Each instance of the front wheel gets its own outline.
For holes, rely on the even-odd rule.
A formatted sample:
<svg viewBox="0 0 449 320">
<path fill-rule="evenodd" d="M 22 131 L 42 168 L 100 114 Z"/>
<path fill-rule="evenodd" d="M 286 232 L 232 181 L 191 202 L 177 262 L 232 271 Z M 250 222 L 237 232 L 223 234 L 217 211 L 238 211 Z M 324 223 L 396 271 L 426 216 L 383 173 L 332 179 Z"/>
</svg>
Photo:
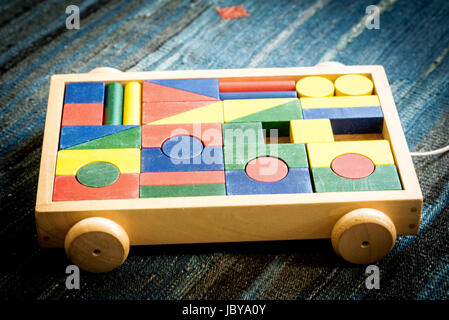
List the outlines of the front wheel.
<svg viewBox="0 0 449 320">
<path fill-rule="evenodd" d="M 396 237 L 396 229 L 391 219 L 381 211 L 374 209 L 362 208 L 351 211 L 338 220 L 332 231 L 331 238 L 333 247 L 336 253 L 348 262 L 356 264 L 368 264 L 373 263 L 381 259 L 387 255 L 395 245 Z"/>
</svg>

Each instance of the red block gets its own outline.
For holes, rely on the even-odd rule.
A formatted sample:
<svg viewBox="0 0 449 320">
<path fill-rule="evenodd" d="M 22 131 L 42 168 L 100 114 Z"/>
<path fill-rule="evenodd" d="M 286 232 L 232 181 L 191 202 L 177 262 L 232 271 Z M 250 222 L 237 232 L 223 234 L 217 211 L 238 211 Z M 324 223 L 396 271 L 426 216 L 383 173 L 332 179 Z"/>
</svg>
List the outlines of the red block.
<svg viewBox="0 0 449 320">
<path fill-rule="evenodd" d="M 219 101 L 218 99 L 204 95 L 199 94 L 192 92 L 166 86 L 146 81 L 145 80 L 143 84 L 142 95 L 142 102 L 165 102 L 169 101 L 172 102 L 179 101 L 177 102 L 196 101 Z"/>
<path fill-rule="evenodd" d="M 75 176 L 67 175 L 56 176 L 55 180 L 53 196 L 53 201 L 69 201 L 92 200 L 121 199 L 132 199 L 139 198 L 139 174 L 121 174 L 118 180 L 114 183 L 108 186 L 99 188 L 89 187 L 85 186 L 78 182 Z"/>
<path fill-rule="evenodd" d="M 254 180 L 261 182 L 276 182 L 281 180 L 287 176 L 288 172 L 288 167 L 285 162 L 277 158 L 268 156 L 266 157 L 260 157 L 253 160 L 248 163 L 245 170 L 247 175 Z"/>
<path fill-rule="evenodd" d="M 188 172 L 146 172 L 140 174 L 140 186 L 165 185 L 180 185 L 203 184 L 225 184 L 225 176 L 224 171 L 190 171 Z"/>
<path fill-rule="evenodd" d="M 338 175 L 345 178 L 352 179 L 361 179 L 366 177 L 370 175 L 374 172 L 375 166 L 371 159 L 363 155 L 359 154 L 342 154 L 334 159 L 331 164 L 331 169 Z"/>
<path fill-rule="evenodd" d="M 206 105 L 211 104 L 211 101 L 195 101 L 173 102 L 169 102 L 142 102 L 142 124 L 146 124 L 185 112 L 201 107 Z"/>
<path fill-rule="evenodd" d="M 202 141 L 203 145 L 206 147 L 221 147 L 223 144 L 221 123 L 194 123 L 192 124 L 181 124 L 159 125 L 146 125 L 142 126 L 142 148 L 162 148 L 163 143 L 170 138 L 177 136 L 191 136 L 197 138 Z"/>
<path fill-rule="evenodd" d="M 244 92 L 267 91 L 295 91 L 295 80 L 264 81 L 219 81 L 219 92 Z"/>
<path fill-rule="evenodd" d="M 103 117 L 104 109 L 102 103 L 82 103 L 78 104 L 65 104 L 63 109 L 62 122 L 62 126 L 99 126 L 103 124 Z"/>
</svg>

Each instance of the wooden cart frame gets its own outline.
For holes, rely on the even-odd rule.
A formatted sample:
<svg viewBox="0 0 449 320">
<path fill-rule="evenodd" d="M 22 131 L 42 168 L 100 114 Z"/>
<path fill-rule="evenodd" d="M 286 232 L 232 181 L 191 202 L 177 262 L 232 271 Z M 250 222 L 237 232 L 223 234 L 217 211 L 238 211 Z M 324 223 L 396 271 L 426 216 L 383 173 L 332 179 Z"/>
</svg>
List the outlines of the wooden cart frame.
<svg viewBox="0 0 449 320">
<path fill-rule="evenodd" d="M 130 245 L 142 245 L 276 240 L 332 238 L 336 252 L 349 261 L 357 263 L 366 263 L 374 261 L 389 252 L 397 235 L 416 234 L 419 228 L 422 205 L 422 195 L 418 181 L 385 72 L 382 66 L 355 66 L 325 65 L 312 67 L 264 69 L 238 69 L 232 70 L 130 72 L 53 75 L 51 79 L 45 128 L 36 205 L 36 219 L 39 244 L 43 247 L 63 247 L 68 240 L 66 236 L 71 228 L 82 220 L 94 217 L 105 218 L 119 226 L 120 232 L 124 231 Z M 84 201 L 52 201 L 55 172 L 65 87 L 68 82 L 120 82 L 124 84 L 131 80 L 140 81 L 156 79 L 207 78 L 251 80 L 263 79 L 282 80 L 296 80 L 309 75 L 325 75 L 333 78 L 343 74 L 366 74 L 372 78 L 384 114 L 383 137 L 389 141 L 402 184 L 403 190 L 391 191 L 336 192 L 328 193 L 251 195 L 193 197 Z M 365 257 L 360 259 L 355 258 L 337 243 L 348 229 L 355 233 L 351 239 L 364 240 L 357 247 L 355 255 Z M 105 271 L 115 267 L 126 259 L 127 251 L 125 247 L 122 261 L 115 266 L 90 268 L 90 271 Z M 376 230 L 376 225 L 388 231 L 388 243 Z M 96 264 L 100 250 L 94 251 L 90 263 Z M 375 241 L 381 241 L 381 248 L 376 247 Z M 361 229 L 353 228 L 363 225 Z"/>
</svg>

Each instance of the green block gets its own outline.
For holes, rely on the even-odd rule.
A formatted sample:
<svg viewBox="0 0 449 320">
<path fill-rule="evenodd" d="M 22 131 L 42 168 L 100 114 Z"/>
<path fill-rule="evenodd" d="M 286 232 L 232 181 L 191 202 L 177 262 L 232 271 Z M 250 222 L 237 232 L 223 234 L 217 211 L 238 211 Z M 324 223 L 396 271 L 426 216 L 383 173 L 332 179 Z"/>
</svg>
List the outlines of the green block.
<svg viewBox="0 0 449 320">
<path fill-rule="evenodd" d="M 270 130 L 275 129 L 279 130 L 278 135 L 279 137 L 284 136 L 290 136 L 290 120 L 299 119 L 303 119 L 302 111 L 299 100 L 295 100 L 275 107 L 270 109 L 261 111 L 241 118 L 235 119 L 229 123 L 254 122 L 261 122 L 263 129 L 267 129 L 267 135 L 270 135 Z"/>
<path fill-rule="evenodd" d="M 120 175 L 119 169 L 114 165 L 110 163 L 104 162 L 95 162 L 86 165 L 80 168 L 76 175 L 77 180 L 82 184 L 89 187 L 101 188 L 112 184 L 117 181 Z"/>
<path fill-rule="evenodd" d="M 263 130 L 261 122 L 251 122 L 249 123 L 226 123 L 222 125 L 223 137 L 223 141 L 224 145 L 230 145 L 245 144 L 249 143 L 252 144 L 262 144 L 265 142 Z"/>
<path fill-rule="evenodd" d="M 201 196 L 205 196 L 226 195 L 226 190 L 224 184 L 196 184 L 192 185 L 168 185 L 146 186 L 140 186 L 140 198 L 165 197 L 184 197 Z"/>
<path fill-rule="evenodd" d="M 127 148 L 134 148 L 141 149 L 141 127 L 139 126 L 130 129 L 121 131 L 104 137 L 93 140 L 68 148 L 66 150 L 85 149 L 104 149 Z"/>
<path fill-rule="evenodd" d="M 270 156 L 278 158 L 284 161 L 289 168 L 308 168 L 308 160 L 305 145 L 303 144 L 244 144 L 242 145 L 225 145 L 223 149 L 224 150 L 225 170 L 244 170 L 249 161 L 255 158 L 266 156 Z"/>
<path fill-rule="evenodd" d="M 314 188 L 315 192 L 337 192 L 360 191 L 400 190 L 402 190 L 401 184 L 395 165 L 378 165 L 370 176 L 360 179 L 350 179 L 344 178 L 334 173 L 331 168 L 312 168 L 312 176 L 314 184 Z"/>
<path fill-rule="evenodd" d="M 106 99 L 104 121 L 104 125 L 121 125 L 123 117 L 123 107 L 124 91 L 123 87 L 120 83 L 114 82 L 107 85 L 106 92 Z"/>
</svg>

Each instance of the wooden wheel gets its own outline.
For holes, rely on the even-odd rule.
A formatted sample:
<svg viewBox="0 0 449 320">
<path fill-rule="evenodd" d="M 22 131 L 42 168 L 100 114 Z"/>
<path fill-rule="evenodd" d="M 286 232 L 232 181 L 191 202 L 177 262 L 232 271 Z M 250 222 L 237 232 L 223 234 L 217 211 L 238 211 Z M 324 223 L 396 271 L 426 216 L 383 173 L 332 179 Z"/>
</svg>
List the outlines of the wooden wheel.
<svg viewBox="0 0 449 320">
<path fill-rule="evenodd" d="M 114 269 L 120 266 L 126 259 L 129 252 L 129 239 L 125 230 L 118 224 L 106 218 L 101 218 L 96 217 L 84 219 L 78 222 L 70 229 L 65 238 L 65 242 L 64 246 L 68 259 L 80 268 L 86 271 L 97 273 L 106 272 Z"/>
<path fill-rule="evenodd" d="M 351 211 L 338 220 L 332 231 L 331 238 L 333 247 L 336 253 L 344 259 L 349 262 L 357 264 L 368 264 L 376 262 L 388 254 L 394 246 L 396 239 L 396 228 L 390 218 L 379 210 L 364 208 Z"/>
<path fill-rule="evenodd" d="M 97 67 L 99 68 L 95 68 L 89 71 L 88 73 L 121 73 L 121 71 L 115 68 L 109 67 Z"/>
</svg>

